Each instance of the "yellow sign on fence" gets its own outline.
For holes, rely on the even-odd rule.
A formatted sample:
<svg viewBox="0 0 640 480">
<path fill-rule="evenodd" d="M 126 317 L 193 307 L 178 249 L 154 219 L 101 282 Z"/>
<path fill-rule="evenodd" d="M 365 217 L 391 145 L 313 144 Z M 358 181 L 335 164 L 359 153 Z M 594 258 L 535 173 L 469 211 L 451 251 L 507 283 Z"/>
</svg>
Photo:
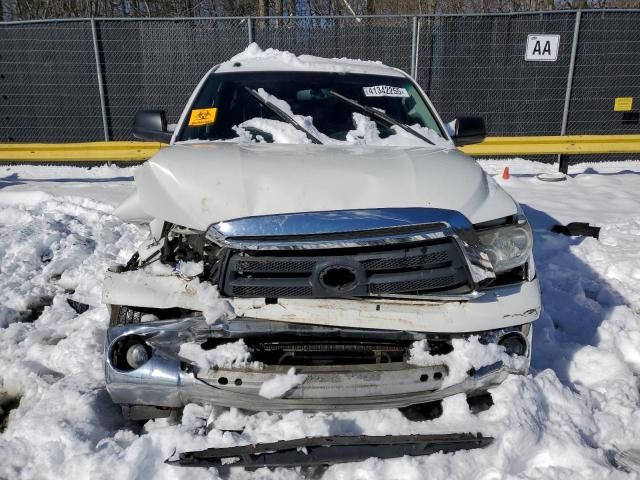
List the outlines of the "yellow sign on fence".
<svg viewBox="0 0 640 480">
<path fill-rule="evenodd" d="M 632 110 L 633 102 L 633 97 L 617 97 L 616 99 L 615 97 L 614 107 L 614 111 L 628 111 Z"/>
</svg>

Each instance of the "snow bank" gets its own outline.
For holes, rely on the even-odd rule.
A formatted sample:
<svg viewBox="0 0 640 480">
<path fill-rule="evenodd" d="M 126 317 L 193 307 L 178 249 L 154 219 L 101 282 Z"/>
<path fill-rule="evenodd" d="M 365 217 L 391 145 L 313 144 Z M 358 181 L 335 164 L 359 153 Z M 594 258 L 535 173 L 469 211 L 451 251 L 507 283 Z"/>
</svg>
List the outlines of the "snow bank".
<svg viewBox="0 0 640 480">
<path fill-rule="evenodd" d="M 550 167 L 516 160 L 480 162 L 494 176 L 510 165 L 511 180 L 496 180 L 521 202 L 534 227 L 537 267 L 542 287 L 544 312 L 534 329 L 533 365 L 529 376 L 513 376 L 492 391 L 495 406 L 479 415 L 471 415 L 462 394 L 443 401 L 443 416 L 432 421 L 410 422 L 397 410 L 342 413 L 307 414 L 299 411 L 284 414 L 254 413 L 189 404 L 182 417 L 147 422 L 143 427 L 125 421 L 105 392 L 102 365 L 102 344 L 109 317 L 100 302 L 102 275 L 108 265 L 125 262 L 147 233 L 112 216 L 112 201 L 128 188 L 122 181 L 92 183 L 82 178 L 81 169 L 73 172 L 78 181 L 55 182 L 56 173 L 47 174 L 45 167 L 11 167 L 22 183 L 0 184 L 0 298 L 4 318 L 0 331 L 0 406 L 7 415 L 5 430 L 0 432 L 0 478 L 123 478 L 218 478 L 215 471 L 204 469 L 179 469 L 162 463 L 175 451 L 248 444 L 317 435 L 373 435 L 480 431 L 497 439 L 488 449 L 381 461 L 374 458 L 355 464 L 336 465 L 321 474 L 325 479 L 469 479 L 525 478 L 529 479 L 602 478 L 639 478 L 615 467 L 610 460 L 612 452 L 639 447 L 640 417 L 640 273 L 640 197 L 637 189 L 640 164 L 572 166 L 571 171 L 582 173 L 558 185 L 536 181 L 535 173 Z M 548 227 L 557 221 L 590 221 L 602 227 L 600 240 L 564 237 L 550 233 Z M 300 478 L 301 471 L 279 469 L 252 473 L 233 470 L 230 478 Z M 69 297 L 90 304 L 90 310 L 77 314 L 66 301 Z M 203 293 L 211 302 L 211 319 L 217 317 L 215 292 L 203 285 Z M 17 192 L 40 191 L 44 176 L 48 194 L 13 195 Z M 96 191 L 111 201 L 95 200 Z"/>
<path fill-rule="evenodd" d="M 57 197 L 68 196 L 80 196 L 114 207 L 118 205 L 135 190 L 133 174 L 137 167 L 120 168 L 115 166 L 83 167 L 60 166 L 18 165 L 0 166 L 0 189 L 3 193 L 2 197 L 7 201 L 9 191 L 14 193 L 26 192 L 32 195 L 51 194 Z"/>
<path fill-rule="evenodd" d="M 124 262 L 144 236 L 135 226 L 122 224 L 118 219 L 110 215 L 111 207 L 85 198 L 77 197 L 57 198 L 42 192 L 4 192 L 0 192 L 0 327 L 6 327 L 15 321 L 28 319 L 54 301 L 57 295 L 63 301 L 68 298 L 95 306 L 100 306 L 101 285 L 105 270 L 111 263 Z"/>
</svg>

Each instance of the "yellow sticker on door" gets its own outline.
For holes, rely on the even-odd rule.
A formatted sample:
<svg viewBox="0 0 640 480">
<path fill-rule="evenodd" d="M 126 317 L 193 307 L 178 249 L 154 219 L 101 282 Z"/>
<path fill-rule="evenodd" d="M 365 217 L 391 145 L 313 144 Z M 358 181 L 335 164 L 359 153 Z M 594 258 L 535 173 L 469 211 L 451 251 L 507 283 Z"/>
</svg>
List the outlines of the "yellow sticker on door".
<svg viewBox="0 0 640 480">
<path fill-rule="evenodd" d="M 189 121 L 189 126 L 202 126 L 212 124 L 214 123 L 217 115 L 217 108 L 206 108 L 202 109 L 193 109 L 190 116 Z"/>
<path fill-rule="evenodd" d="M 628 111 L 632 110 L 633 102 L 633 97 L 616 97 L 614 103 L 614 111 Z"/>
</svg>

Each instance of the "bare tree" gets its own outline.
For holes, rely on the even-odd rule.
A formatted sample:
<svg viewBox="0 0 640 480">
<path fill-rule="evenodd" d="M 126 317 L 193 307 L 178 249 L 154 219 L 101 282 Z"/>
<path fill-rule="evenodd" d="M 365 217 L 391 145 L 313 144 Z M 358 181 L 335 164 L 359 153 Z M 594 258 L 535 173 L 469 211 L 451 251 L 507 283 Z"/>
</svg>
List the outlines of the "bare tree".
<svg viewBox="0 0 640 480">
<path fill-rule="evenodd" d="M 269 4 L 268 0 L 258 0 L 258 16 L 268 16 L 269 14 Z"/>
<path fill-rule="evenodd" d="M 129 16 L 136 17 L 211 16 L 223 16 L 312 15 L 352 15 L 351 8 L 356 15 L 402 14 L 411 15 L 449 13 L 493 12 L 513 12 L 561 9 L 614 8 L 637 8 L 639 0 L 348 0 L 348 8 L 344 0 L 0 0 L 0 20 L 11 20 L 94 16 L 113 17 Z"/>
</svg>

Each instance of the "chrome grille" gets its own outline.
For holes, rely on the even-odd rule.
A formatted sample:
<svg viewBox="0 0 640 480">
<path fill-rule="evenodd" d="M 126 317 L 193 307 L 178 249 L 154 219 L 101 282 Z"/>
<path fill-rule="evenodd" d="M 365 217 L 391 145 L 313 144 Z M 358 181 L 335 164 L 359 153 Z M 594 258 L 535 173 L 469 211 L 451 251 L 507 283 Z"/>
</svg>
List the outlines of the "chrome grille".
<svg viewBox="0 0 640 480">
<path fill-rule="evenodd" d="M 454 239 L 447 238 L 399 245 L 362 247 L 325 250 L 246 251 L 230 251 L 225 272 L 219 284 L 222 292 L 228 296 L 264 298 L 324 298 L 382 296 L 389 294 L 423 295 L 435 292 L 445 292 L 466 293 L 472 290 L 463 254 Z M 342 285 L 341 276 L 346 277 Z"/>
</svg>

